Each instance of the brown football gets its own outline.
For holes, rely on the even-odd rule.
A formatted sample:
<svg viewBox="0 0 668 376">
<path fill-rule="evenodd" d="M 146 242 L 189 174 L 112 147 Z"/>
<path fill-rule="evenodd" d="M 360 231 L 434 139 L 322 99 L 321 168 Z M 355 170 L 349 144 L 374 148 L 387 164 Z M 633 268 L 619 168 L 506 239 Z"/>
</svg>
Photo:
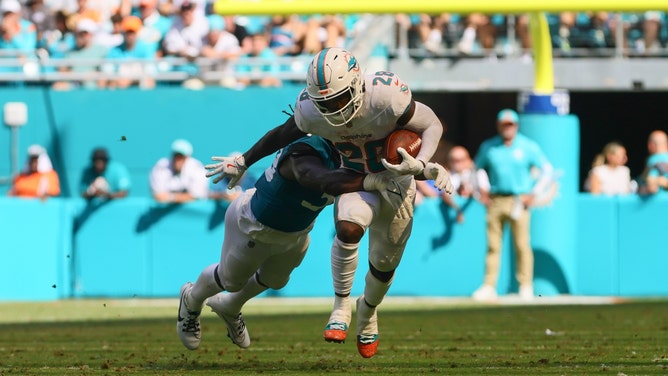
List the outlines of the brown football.
<svg viewBox="0 0 668 376">
<path fill-rule="evenodd" d="M 405 149 L 411 156 L 416 157 L 420 150 L 422 141 L 419 135 L 412 131 L 404 129 L 400 129 L 394 131 L 386 137 L 383 149 L 383 156 L 390 164 L 397 164 L 401 163 L 402 159 L 401 155 L 397 152 L 397 148 L 401 147 Z"/>
</svg>

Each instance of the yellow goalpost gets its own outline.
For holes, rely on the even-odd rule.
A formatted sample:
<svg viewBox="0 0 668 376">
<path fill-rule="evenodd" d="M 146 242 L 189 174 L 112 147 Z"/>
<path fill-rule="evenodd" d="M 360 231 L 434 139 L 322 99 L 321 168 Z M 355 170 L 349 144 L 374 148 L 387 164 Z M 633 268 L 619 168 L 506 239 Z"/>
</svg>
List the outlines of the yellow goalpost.
<svg viewBox="0 0 668 376">
<path fill-rule="evenodd" d="M 214 5 L 215 13 L 243 15 L 302 14 L 333 13 L 342 14 L 367 13 L 383 14 L 400 13 L 430 13 L 434 14 L 447 12 L 458 13 L 470 13 L 474 12 L 493 13 L 557 12 L 566 11 L 608 11 L 633 12 L 651 10 L 668 10 L 668 0 L 647 0 L 641 1 L 619 0 L 481 0 L 405 0 L 401 1 L 357 0 L 336 0 L 332 1 L 314 0 L 217 0 Z"/>
</svg>

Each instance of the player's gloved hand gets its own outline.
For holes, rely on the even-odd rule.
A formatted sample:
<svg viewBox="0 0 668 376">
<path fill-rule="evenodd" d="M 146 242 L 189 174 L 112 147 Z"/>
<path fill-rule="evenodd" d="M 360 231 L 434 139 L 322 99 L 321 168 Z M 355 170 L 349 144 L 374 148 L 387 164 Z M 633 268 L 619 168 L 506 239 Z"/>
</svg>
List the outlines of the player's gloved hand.
<svg viewBox="0 0 668 376">
<path fill-rule="evenodd" d="M 228 189 L 232 189 L 240 180 L 247 169 L 243 155 L 225 157 L 213 156 L 211 160 L 220 161 L 216 163 L 205 165 L 205 169 L 210 170 L 206 173 L 206 177 L 211 177 L 217 175 L 219 175 L 214 178 L 213 183 L 217 183 L 227 177 L 229 177 L 230 181 L 228 185 Z"/>
<path fill-rule="evenodd" d="M 423 172 L 425 165 L 423 162 L 411 156 L 405 149 L 400 147 L 401 148 L 397 148 L 397 152 L 402 156 L 402 160 L 400 164 L 391 164 L 384 158 L 380 159 L 382 163 L 388 171 L 392 171 L 397 175 L 418 175 Z"/>
<path fill-rule="evenodd" d="M 430 162 L 426 164 L 424 169 L 423 174 L 425 178 L 430 180 L 434 180 L 434 186 L 439 189 L 444 191 L 449 194 L 452 194 L 454 190 L 454 187 L 451 181 L 450 174 L 444 167 L 437 163 Z"/>
<path fill-rule="evenodd" d="M 399 177 L 390 171 L 383 171 L 385 172 L 367 174 L 363 182 L 364 189 L 368 191 L 376 190 L 380 192 L 381 196 L 391 205 L 394 210 L 399 209 L 406 198 L 408 185 L 406 184 L 401 184 L 398 180 L 402 177 Z"/>
</svg>

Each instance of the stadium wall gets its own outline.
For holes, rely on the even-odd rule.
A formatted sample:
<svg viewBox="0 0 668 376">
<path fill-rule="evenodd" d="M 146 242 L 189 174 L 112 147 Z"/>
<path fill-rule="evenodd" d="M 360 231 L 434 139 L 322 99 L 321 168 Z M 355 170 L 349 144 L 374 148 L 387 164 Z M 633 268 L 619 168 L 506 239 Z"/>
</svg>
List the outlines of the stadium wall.
<svg viewBox="0 0 668 376">
<path fill-rule="evenodd" d="M 148 173 L 155 160 L 169 154 L 170 141 L 179 137 L 188 138 L 195 147 L 194 157 L 204 161 L 213 156 L 245 148 L 272 127 L 282 122 L 300 88 L 289 86 L 279 90 L 251 89 L 237 91 L 214 88 L 194 92 L 175 87 L 152 90 L 54 92 L 40 87 L 0 90 L 0 102 L 21 101 L 28 103 L 29 121 L 19 132 L 19 156 L 22 164 L 27 146 L 35 142 L 46 146 L 62 179 L 64 197 L 43 201 L 0 198 L 0 248 L 4 256 L 0 269 L 0 300 L 46 300 L 97 297 L 174 297 L 183 281 L 196 279 L 200 269 L 218 260 L 223 232 L 224 204 L 208 201 L 179 205 L 156 204 L 148 195 Z M 536 250 L 536 293 L 548 295 L 557 294 L 641 296 L 668 295 L 668 276 L 663 270 L 668 263 L 660 219 L 668 209 L 667 195 L 645 198 L 633 197 L 609 198 L 578 194 L 572 221 L 578 227 L 574 250 L 539 246 Z M 466 223 L 458 224 L 446 207 L 436 200 L 426 202 L 417 208 L 414 232 L 390 293 L 396 296 L 468 296 L 482 280 L 485 249 L 484 208 L 475 202 L 460 203 L 466 207 Z M 76 197 L 80 171 L 88 163 L 90 151 L 97 146 L 108 146 L 112 157 L 129 166 L 134 183 L 130 198 L 103 204 L 90 204 Z M 322 214 L 312 235 L 311 250 L 284 290 L 266 293 L 281 296 L 331 296 L 329 249 L 334 232 L 331 206 Z M 506 237 L 499 287 L 501 293 L 516 291 L 510 242 Z M 353 294 L 360 294 L 366 268 L 366 240 L 364 240 Z M 486 99 L 471 110 L 485 109 L 491 120 L 502 102 Z M 11 135 L 8 127 L 0 128 L 0 151 L 9 156 Z M 540 224 L 540 208 L 536 211 L 533 231 L 549 232 L 549 224 Z M 0 159 L 0 176 L 11 174 L 10 158 Z M 431 104 L 439 112 L 453 104 Z M 255 167 L 257 175 L 268 161 L 260 161 Z"/>
</svg>

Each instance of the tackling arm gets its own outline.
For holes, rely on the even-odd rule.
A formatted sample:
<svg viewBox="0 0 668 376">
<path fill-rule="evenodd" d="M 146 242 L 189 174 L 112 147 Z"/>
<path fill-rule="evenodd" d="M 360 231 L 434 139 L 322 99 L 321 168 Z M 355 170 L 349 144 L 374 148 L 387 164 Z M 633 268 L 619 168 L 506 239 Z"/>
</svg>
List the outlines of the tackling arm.
<svg viewBox="0 0 668 376">
<path fill-rule="evenodd" d="M 302 186 L 329 194 L 335 196 L 345 193 L 364 190 L 363 184 L 366 174 L 362 174 L 349 169 L 341 168 L 331 170 L 324 165 L 322 161 L 318 156 L 305 154 L 289 155 L 283 162 L 279 168 L 281 174 L 284 178 L 297 181 Z"/>
<path fill-rule="evenodd" d="M 268 132 L 261 138 L 247 151 L 243 154 L 246 166 L 249 166 L 268 155 L 275 152 L 281 148 L 298 139 L 306 135 L 306 134 L 298 128 L 294 119 L 294 116 L 290 116 L 290 118 L 284 123 L 273 129 Z"/>
</svg>

